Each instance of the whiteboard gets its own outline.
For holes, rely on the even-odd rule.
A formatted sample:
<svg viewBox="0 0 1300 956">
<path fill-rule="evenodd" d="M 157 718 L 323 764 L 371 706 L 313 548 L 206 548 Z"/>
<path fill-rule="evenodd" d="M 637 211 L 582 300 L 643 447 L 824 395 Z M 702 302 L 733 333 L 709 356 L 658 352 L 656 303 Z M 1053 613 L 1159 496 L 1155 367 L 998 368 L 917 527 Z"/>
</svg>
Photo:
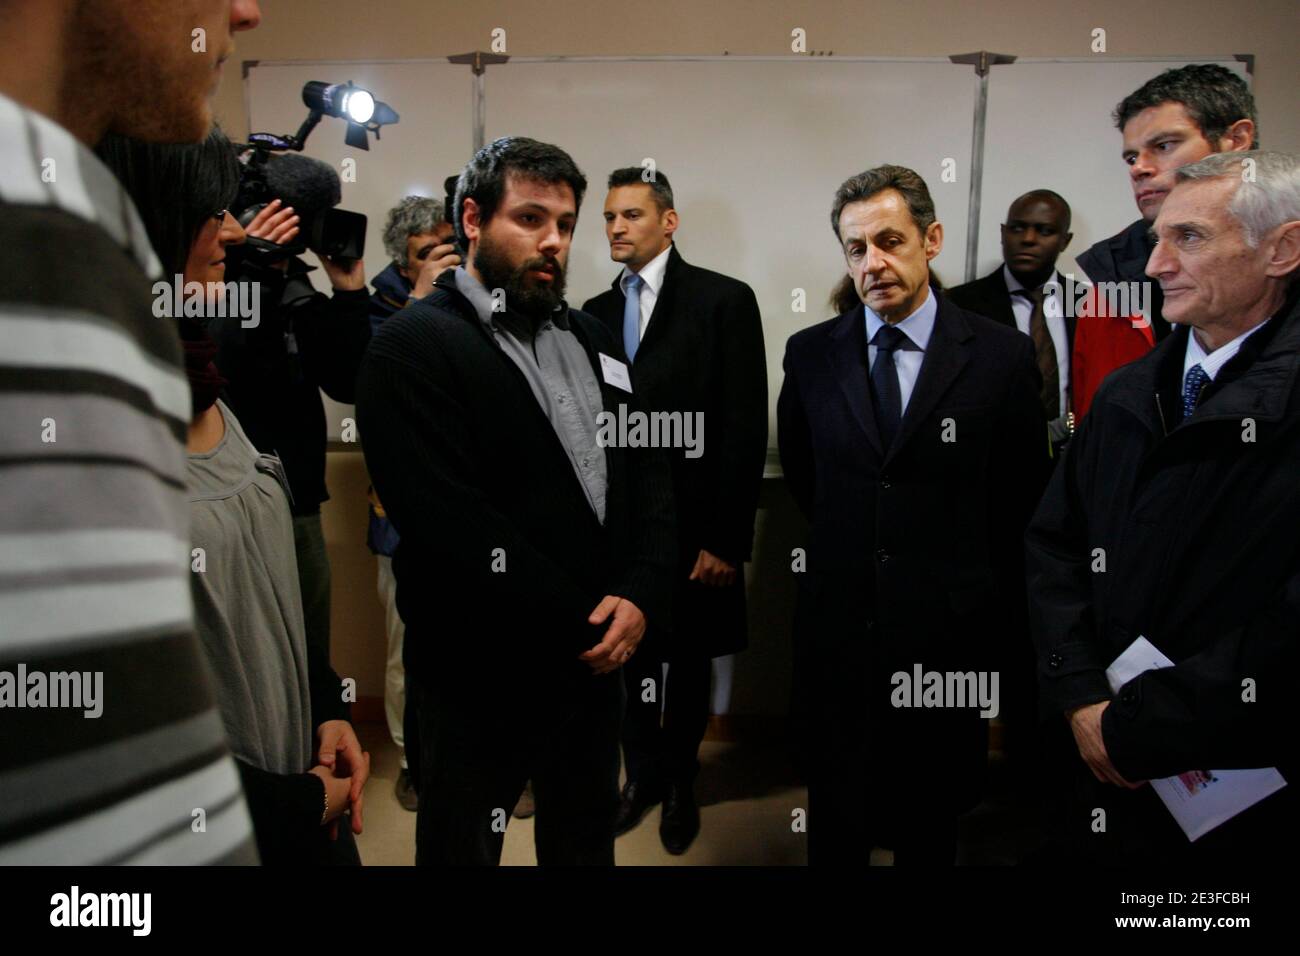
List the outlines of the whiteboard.
<svg viewBox="0 0 1300 956">
<path fill-rule="evenodd" d="M 770 403 L 769 442 L 776 443 L 774 407 L 782 378 L 781 361 L 787 336 L 832 314 L 826 298 L 845 268 L 828 219 L 834 192 L 843 179 L 882 162 L 910 166 L 927 179 L 945 232 L 944 249 L 932 265 L 947 286 L 963 282 L 976 77 L 972 66 L 935 59 L 897 60 L 804 57 L 578 58 L 555 57 L 491 65 L 484 76 L 487 139 L 521 134 L 557 144 L 572 155 L 589 180 L 570 259 L 568 300 L 575 306 L 607 288 L 619 269 L 609 258 L 601 214 L 609 171 L 651 158 L 672 182 L 681 219 L 677 245 L 685 260 L 745 280 L 758 296 L 765 329 Z M 1192 62 L 1217 62 L 1245 75 L 1245 64 L 1228 57 L 1171 60 L 1029 59 L 991 67 L 989 82 L 977 274 L 987 273 L 1001 261 L 998 227 L 1011 200 L 1033 187 L 1054 188 L 1073 206 L 1075 238 L 1059 264 L 1063 271 L 1078 270 L 1073 257 L 1137 218 L 1110 113 L 1119 100 L 1162 70 Z M 293 133 L 307 113 L 299 95 L 304 81 L 357 81 L 402 114 L 367 154 L 343 145 L 343 122 L 326 118 L 311 135 L 306 152 L 339 168 L 344 158 L 356 159 L 356 181 L 343 184 L 343 206 L 369 216 L 366 260 L 368 281 L 388 264 L 379 234 L 387 210 L 407 193 L 442 197 L 442 179 L 463 167 L 472 153 L 474 78 L 466 65 L 430 60 L 376 63 L 256 63 L 246 72 L 251 130 Z M 336 439 L 349 408 L 326 401 L 330 438 Z M 804 291 L 806 312 L 793 311 L 796 290 Z"/>
<path fill-rule="evenodd" d="M 250 132 L 294 133 L 309 113 L 300 96 L 304 84 L 314 79 L 331 83 L 352 80 L 398 111 L 400 122 L 382 128 L 380 141 L 371 137 L 370 151 L 356 150 L 344 144 L 346 123 L 326 116 L 309 136 L 304 154 L 327 162 L 342 174 L 342 208 L 368 216 L 364 263 L 368 283 L 390 263 L 381 240 L 387 212 L 405 195 L 423 195 L 442 200 L 444 178 L 460 171 L 472 155 L 472 76 L 468 68 L 443 61 L 300 65 L 296 64 L 255 64 L 247 71 L 246 90 Z M 324 396 L 329 439 L 339 440 L 344 417 L 354 417 L 352 406 L 337 403 Z M 330 284 L 319 268 L 311 275 L 317 290 L 328 291 Z M 355 162 L 355 182 L 343 176 L 345 158 Z M 310 251 L 304 258 L 311 265 L 320 265 Z"/>
<path fill-rule="evenodd" d="M 1049 188 L 1061 194 L 1071 205 L 1073 241 L 1057 263 L 1060 272 L 1081 275 L 1074 258 L 1095 243 L 1116 233 L 1139 218 L 1121 151 L 1121 136 L 1110 117 L 1114 107 L 1126 96 L 1163 71 L 1193 63 L 1216 62 L 1249 79 L 1245 63 L 1225 58 L 1137 61 L 1096 59 L 1084 61 L 1023 60 L 990 68 L 977 275 L 985 275 L 1002 262 L 999 228 L 1013 199 L 1034 188 Z"/>
<path fill-rule="evenodd" d="M 944 61 L 730 59 L 645 61 L 578 60 L 510 63 L 486 72 L 487 139 L 519 134 L 554 143 L 568 151 L 588 178 L 588 193 L 581 209 L 570 259 L 568 297 L 572 306 L 608 288 L 621 267 L 610 261 L 602 214 L 608 173 L 651 157 L 671 182 L 680 219 L 676 243 L 685 261 L 741 279 L 755 290 L 764 322 L 770 403 L 769 442 L 776 445 L 775 411 L 786 339 L 794 332 L 831 316 L 826 299 L 846 267 L 829 221 L 835 191 L 846 178 L 884 162 L 912 167 L 926 179 L 945 230 L 944 248 L 933 266 L 945 281 L 960 281 L 965 245 L 975 84 L 973 68 Z M 805 290 L 806 312 L 793 311 L 797 289 Z M 945 159 L 956 172 L 953 182 L 942 182 Z"/>
</svg>

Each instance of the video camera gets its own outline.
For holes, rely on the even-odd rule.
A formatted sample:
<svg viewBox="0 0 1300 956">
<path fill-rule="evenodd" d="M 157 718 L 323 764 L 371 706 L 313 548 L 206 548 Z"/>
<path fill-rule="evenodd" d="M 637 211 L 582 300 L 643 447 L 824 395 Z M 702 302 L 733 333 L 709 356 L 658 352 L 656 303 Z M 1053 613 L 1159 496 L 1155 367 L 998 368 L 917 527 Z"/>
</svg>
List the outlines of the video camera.
<svg viewBox="0 0 1300 956">
<path fill-rule="evenodd" d="M 331 85 L 315 80 L 304 85 L 302 95 L 310 113 L 295 135 L 252 133 L 247 144 L 237 144 L 241 166 L 240 186 L 231 212 L 245 228 L 267 203 L 278 198 L 299 216 L 299 233 L 294 242 L 282 245 L 254 237 L 228 249 L 228 276 L 232 279 L 284 280 L 283 262 L 310 250 L 329 258 L 357 259 L 363 256 L 367 221 L 365 215 L 335 208 L 341 199 L 341 184 L 337 172 L 328 164 L 301 154 L 307 137 L 325 114 L 342 118 L 349 124 L 345 142 L 355 148 L 368 149 L 368 133 L 373 132 L 378 140 L 380 127 L 398 122 L 399 114 L 353 83 Z M 283 302 L 287 305 L 311 294 L 311 286 L 303 276 L 311 269 L 304 264 L 290 262 L 289 283 Z"/>
</svg>

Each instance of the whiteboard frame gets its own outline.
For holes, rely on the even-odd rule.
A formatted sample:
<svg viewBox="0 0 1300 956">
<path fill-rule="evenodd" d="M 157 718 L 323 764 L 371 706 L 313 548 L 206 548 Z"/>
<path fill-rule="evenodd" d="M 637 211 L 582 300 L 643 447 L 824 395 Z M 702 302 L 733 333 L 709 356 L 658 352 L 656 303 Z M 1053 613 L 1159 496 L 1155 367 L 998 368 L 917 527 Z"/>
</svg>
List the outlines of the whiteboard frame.
<svg viewBox="0 0 1300 956">
<path fill-rule="evenodd" d="M 1245 62 L 1246 83 L 1253 93 L 1255 54 L 1147 55 L 1029 56 L 981 50 L 945 56 L 793 55 L 770 54 L 584 55 L 507 56 L 503 62 L 500 54 L 475 51 L 496 61 L 480 65 L 470 62 L 476 53 L 429 57 L 362 59 L 263 59 L 242 61 L 241 75 L 246 118 L 252 116 L 250 70 L 261 67 L 340 67 L 429 64 L 465 66 L 472 91 L 471 140 L 475 151 L 485 146 L 486 112 L 489 107 L 483 78 L 488 68 L 507 67 L 512 63 L 535 64 L 565 64 L 576 63 L 785 62 L 802 59 L 811 62 L 866 63 L 931 63 L 944 66 L 969 65 L 975 82 L 972 100 L 973 128 L 970 156 L 972 183 L 968 201 L 964 283 L 975 279 L 983 187 L 983 161 L 987 147 L 981 134 L 988 115 L 988 78 L 993 67 L 1010 68 L 1018 64 L 1079 63 L 1115 62 L 1126 63 Z M 353 445 L 340 443 L 330 437 L 329 448 L 359 450 Z"/>
</svg>

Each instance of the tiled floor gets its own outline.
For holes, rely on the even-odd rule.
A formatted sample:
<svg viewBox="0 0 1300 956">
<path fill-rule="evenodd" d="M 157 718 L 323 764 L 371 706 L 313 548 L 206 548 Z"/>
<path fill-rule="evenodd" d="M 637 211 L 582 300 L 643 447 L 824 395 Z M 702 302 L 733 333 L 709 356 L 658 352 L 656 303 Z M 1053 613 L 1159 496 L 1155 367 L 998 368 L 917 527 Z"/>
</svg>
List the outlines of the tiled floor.
<svg viewBox="0 0 1300 956">
<path fill-rule="evenodd" d="M 637 828 L 616 841 L 616 858 L 618 865 L 805 865 L 806 857 L 805 835 L 792 829 L 796 810 L 806 807 L 806 793 L 780 747 L 743 743 L 705 742 L 700 757 L 702 768 L 695 792 L 701 806 L 701 835 L 684 855 L 675 858 L 663 849 L 658 836 L 659 808 L 650 811 Z M 372 754 L 372 776 L 366 790 L 365 831 L 357 841 L 365 865 L 412 865 L 416 814 L 401 809 L 393 793 L 399 758 L 383 724 L 371 723 L 357 727 L 364 745 Z M 995 764 L 988 800 L 962 820 L 960 862 L 967 864 L 1005 864 L 1013 862 L 1032 837 L 1024 809 L 1013 804 Z M 511 819 L 506 830 L 502 865 L 535 865 L 532 820 Z M 871 863 L 888 865 L 893 859 L 889 850 L 873 849 Z"/>
</svg>

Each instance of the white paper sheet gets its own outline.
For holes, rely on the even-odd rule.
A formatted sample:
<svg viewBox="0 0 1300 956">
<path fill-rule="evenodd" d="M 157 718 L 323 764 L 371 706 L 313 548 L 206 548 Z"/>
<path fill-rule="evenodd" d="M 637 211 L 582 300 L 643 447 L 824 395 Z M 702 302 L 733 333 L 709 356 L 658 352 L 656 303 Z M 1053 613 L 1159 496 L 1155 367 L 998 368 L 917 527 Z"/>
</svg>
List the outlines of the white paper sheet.
<svg viewBox="0 0 1300 956">
<path fill-rule="evenodd" d="M 1150 781 L 1150 785 L 1164 803 L 1191 841 L 1195 840 L 1285 786 L 1287 782 L 1275 768 L 1216 771 L 1188 771 L 1173 777 Z M 1144 671 L 1175 665 L 1144 637 L 1140 636 L 1107 668 L 1106 675 L 1113 693 L 1118 693 L 1122 686 Z"/>
</svg>

